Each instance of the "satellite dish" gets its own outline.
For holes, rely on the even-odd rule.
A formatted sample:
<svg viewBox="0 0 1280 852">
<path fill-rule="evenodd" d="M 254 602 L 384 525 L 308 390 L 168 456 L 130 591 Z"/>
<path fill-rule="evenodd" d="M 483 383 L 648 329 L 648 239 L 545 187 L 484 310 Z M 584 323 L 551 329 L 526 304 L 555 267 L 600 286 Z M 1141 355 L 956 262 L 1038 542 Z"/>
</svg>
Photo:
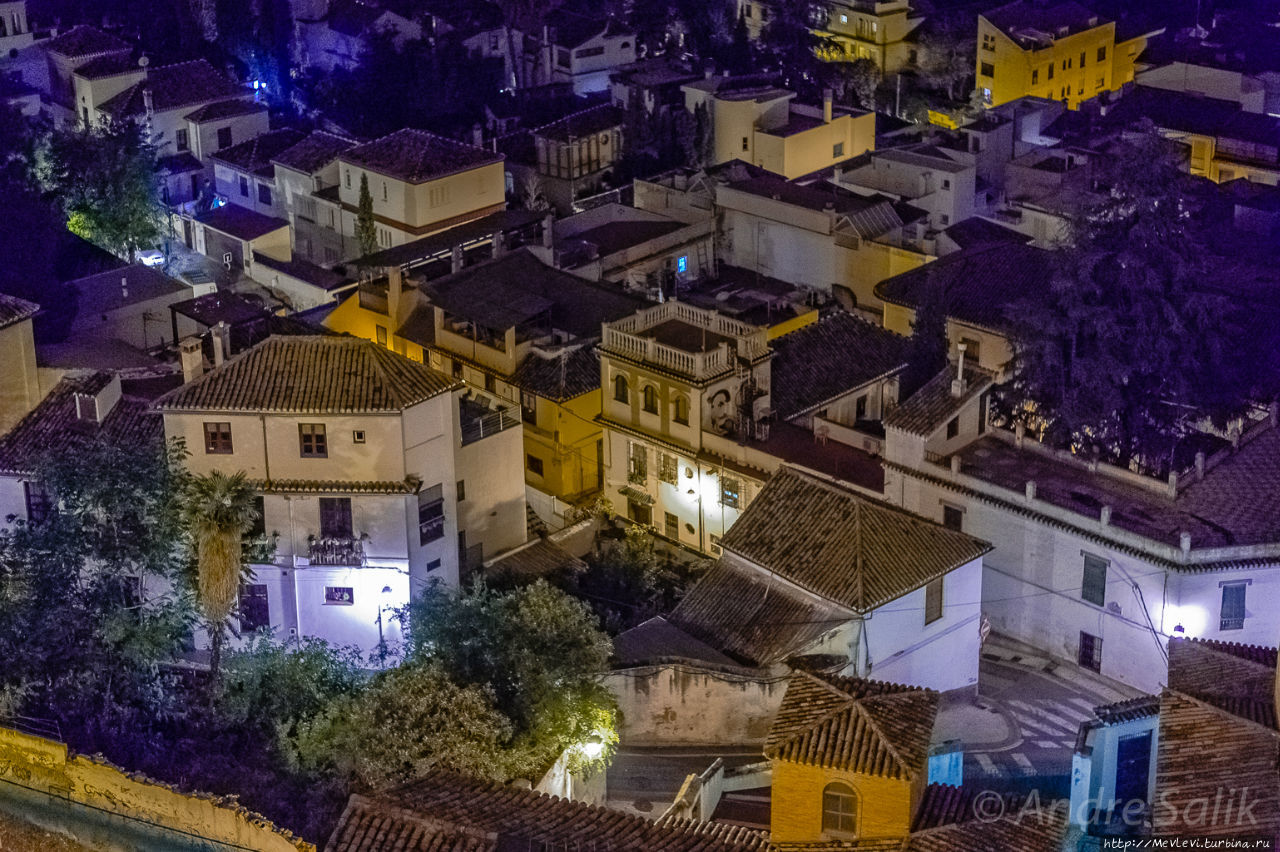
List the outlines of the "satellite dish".
<svg viewBox="0 0 1280 852">
<path fill-rule="evenodd" d="M 139 67 L 146 68 L 149 64 L 149 57 L 144 55 L 139 58 L 137 63 Z"/>
</svg>

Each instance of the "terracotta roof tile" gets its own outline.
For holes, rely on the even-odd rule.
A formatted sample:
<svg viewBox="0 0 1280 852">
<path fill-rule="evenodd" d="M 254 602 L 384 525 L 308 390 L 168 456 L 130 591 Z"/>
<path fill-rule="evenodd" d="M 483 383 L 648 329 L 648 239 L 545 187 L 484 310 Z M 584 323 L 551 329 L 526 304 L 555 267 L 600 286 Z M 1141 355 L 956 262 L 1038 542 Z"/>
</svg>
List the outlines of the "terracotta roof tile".
<svg viewBox="0 0 1280 852">
<path fill-rule="evenodd" d="M 563 350 L 555 357 L 544 357 L 535 352 L 528 355 L 522 360 L 511 378 L 512 384 L 543 398 L 558 402 L 564 402 L 600 388 L 600 368 L 598 355 L 590 345 Z"/>
<path fill-rule="evenodd" d="M 538 539 L 491 561 L 484 567 L 488 576 L 496 575 L 530 582 L 534 579 L 569 574 L 575 575 L 587 570 L 587 564 L 550 540 Z"/>
<path fill-rule="evenodd" d="M 938 701 L 938 693 L 920 688 L 861 679 L 797 672 L 792 678 L 766 742 L 765 754 L 773 759 L 896 778 L 915 778 L 925 771 Z"/>
<path fill-rule="evenodd" d="M 339 155 L 356 145 L 356 141 L 348 138 L 322 131 L 313 131 L 297 143 L 275 155 L 274 161 L 293 170 L 308 174 L 316 172 L 335 160 Z"/>
<path fill-rule="evenodd" d="M 553 797 L 439 770 L 410 784 L 381 794 L 376 800 L 353 796 L 326 850 L 332 852 L 379 852 L 388 849 L 496 852 L 500 850 L 578 848 L 609 852 L 750 852 L 767 850 L 765 835 L 753 830 L 718 823 L 671 820 L 658 823 L 624 812 Z M 469 838 L 486 838 L 478 845 L 457 845 Z M 416 841 L 415 837 L 431 837 L 429 841 Z"/>
<path fill-rule="evenodd" d="M 154 111 L 158 112 L 197 105 L 209 101 L 224 100 L 243 93 L 244 90 L 206 60 L 200 59 L 165 66 L 149 67 L 145 79 L 101 104 L 100 110 L 116 117 L 142 116 L 145 112 L 144 89 L 150 89 Z"/>
<path fill-rule="evenodd" d="M 19 298 L 0 293 L 0 328 L 4 328 L 35 316 L 40 309 L 39 305 Z"/>
<path fill-rule="evenodd" d="M 44 50 L 74 58 L 118 51 L 127 51 L 131 49 L 129 43 L 89 25 L 78 25 L 43 44 Z"/>
<path fill-rule="evenodd" d="M 199 123 L 220 120 L 236 116 L 259 112 L 268 112 L 268 105 L 246 98 L 235 98 L 207 104 L 184 116 L 184 120 Z"/>
<path fill-rule="evenodd" d="M 895 428 L 914 434 L 928 436 L 940 429 L 972 398 L 986 391 L 992 384 L 992 377 L 986 371 L 966 365 L 965 369 L 966 387 L 960 396 L 952 396 L 951 385 L 957 368 L 949 366 L 927 382 L 898 407 L 886 414 L 883 421 L 886 427 Z"/>
<path fill-rule="evenodd" d="M 460 386 L 458 381 L 369 341 L 354 338 L 304 335 L 270 338 L 162 398 L 156 405 L 163 410 L 226 410 L 292 412 L 395 412 Z"/>
<path fill-rule="evenodd" d="M 815 594 L 858 612 L 868 612 L 984 555 L 992 549 L 990 544 L 821 479 L 785 466 L 779 470 L 722 539 L 721 547 Z"/>
<path fill-rule="evenodd" d="M 246 141 L 220 150 L 209 156 L 214 160 L 225 164 L 240 171 L 249 172 L 265 177 L 273 176 L 272 160 L 279 154 L 294 146 L 304 138 L 304 134 L 296 129 L 284 128 L 259 135 Z"/>
<path fill-rule="evenodd" d="M 1093 710 L 1096 717 L 1103 725 L 1119 724 L 1157 715 L 1159 710 L 1159 700 L 1157 696 L 1140 696 L 1135 698 L 1097 707 Z"/>
<path fill-rule="evenodd" d="M 784 419 L 803 413 L 833 398 L 905 365 L 910 340 L 845 312 L 837 312 L 772 341 L 775 354 L 772 363 L 772 408 Z"/>
<path fill-rule="evenodd" d="M 403 129 L 373 141 L 347 150 L 339 155 L 343 161 L 391 177 L 413 183 L 420 183 L 450 174 L 501 161 L 503 156 L 421 130 Z"/>
<path fill-rule="evenodd" d="M 123 446 L 160 445 L 163 439 L 163 422 L 152 412 L 148 401 L 122 395 L 100 425 L 87 424 L 77 418 L 75 394 L 98 394 L 113 378 L 105 372 L 78 372 L 66 375 L 50 392 L 40 404 L 0 439 L 0 474 L 23 475 L 34 473 L 40 459 L 50 453 L 68 453 L 98 442 Z"/>
</svg>

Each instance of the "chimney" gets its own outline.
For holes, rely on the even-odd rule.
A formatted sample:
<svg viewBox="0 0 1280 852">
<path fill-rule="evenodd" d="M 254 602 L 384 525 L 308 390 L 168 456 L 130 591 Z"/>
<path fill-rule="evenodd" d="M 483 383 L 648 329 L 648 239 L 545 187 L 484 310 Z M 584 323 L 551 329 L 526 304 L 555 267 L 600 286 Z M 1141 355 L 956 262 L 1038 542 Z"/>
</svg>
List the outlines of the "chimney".
<svg viewBox="0 0 1280 852">
<path fill-rule="evenodd" d="M 1025 484 L 1025 496 L 1028 501 L 1034 501 L 1036 497 L 1037 488 L 1035 480 L 1028 480 Z"/>
<path fill-rule="evenodd" d="M 555 219 L 554 214 L 549 212 L 543 219 L 542 232 L 542 244 L 545 249 L 552 249 L 554 246 L 554 223 Z"/>
<path fill-rule="evenodd" d="M 1203 480 L 1205 474 L 1206 462 L 1206 457 L 1204 451 L 1198 451 L 1195 455 L 1195 468 L 1197 481 Z"/>
<path fill-rule="evenodd" d="M 827 124 L 831 123 L 833 119 L 833 91 L 829 88 L 823 90 L 823 122 Z"/>
<path fill-rule="evenodd" d="M 387 297 L 388 313 L 390 323 L 393 328 L 397 327 L 398 308 L 403 294 L 403 273 L 399 265 L 393 265 L 388 268 L 388 293 Z"/>
<path fill-rule="evenodd" d="M 1272 401 L 1269 406 L 1269 420 L 1272 427 L 1280 427 L 1280 402 Z"/>
<path fill-rule="evenodd" d="M 474 123 L 472 130 L 472 141 L 474 146 L 478 148 L 484 148 L 484 138 L 482 126 L 478 123 Z"/>
<path fill-rule="evenodd" d="M 201 338 L 197 336 L 189 336 L 181 341 L 179 345 L 180 353 L 180 360 L 184 384 L 189 383 L 203 374 L 203 355 Z"/>
<path fill-rule="evenodd" d="M 154 114 L 153 92 L 149 86 L 143 86 L 142 93 L 144 112 L 149 120 Z"/>
<path fill-rule="evenodd" d="M 965 353 L 967 346 L 963 341 L 957 345 L 958 352 L 959 352 L 957 364 L 957 374 L 951 385 L 951 395 L 957 398 L 963 395 L 966 389 L 966 384 L 964 376 L 964 367 Z"/>
<path fill-rule="evenodd" d="M 1025 436 L 1025 424 L 1020 421 L 1015 424 L 1015 444 L 1018 448 L 1022 447 Z"/>
<path fill-rule="evenodd" d="M 211 329 L 211 334 L 214 357 L 214 368 L 221 367 L 226 357 L 226 353 L 224 347 L 225 341 L 224 335 L 227 328 L 225 321 L 221 321 Z"/>
<path fill-rule="evenodd" d="M 451 273 L 458 273 L 463 269 L 464 263 L 464 253 L 461 246 L 455 245 L 451 251 Z"/>
<path fill-rule="evenodd" d="M 1112 507 L 1109 505 L 1102 505 L 1100 512 L 1100 521 L 1101 525 L 1106 526 L 1110 524 L 1112 512 Z"/>
<path fill-rule="evenodd" d="M 500 230 L 493 234 L 492 239 L 492 257 L 497 258 L 502 256 L 506 253 L 505 238 L 505 234 Z"/>
<path fill-rule="evenodd" d="M 1190 553 L 1192 541 L 1191 536 L 1189 532 L 1184 531 L 1180 533 L 1180 547 L 1184 555 Z"/>
<path fill-rule="evenodd" d="M 122 275 L 121 280 L 121 284 L 122 298 L 127 300 L 129 295 L 128 288 L 128 283 L 127 276 Z"/>
</svg>

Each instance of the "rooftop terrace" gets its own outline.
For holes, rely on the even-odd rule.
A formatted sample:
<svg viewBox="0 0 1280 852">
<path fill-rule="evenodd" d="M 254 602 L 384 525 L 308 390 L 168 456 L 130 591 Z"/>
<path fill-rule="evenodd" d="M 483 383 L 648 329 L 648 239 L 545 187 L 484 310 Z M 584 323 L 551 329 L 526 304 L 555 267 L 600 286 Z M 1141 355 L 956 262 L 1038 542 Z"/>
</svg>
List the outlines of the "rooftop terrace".
<svg viewBox="0 0 1280 852">
<path fill-rule="evenodd" d="M 603 326 L 603 349 L 609 353 L 676 372 L 697 379 L 707 379 L 732 369 L 738 356 L 753 361 L 770 355 L 766 329 L 748 324 L 709 310 L 672 300 Z"/>
</svg>

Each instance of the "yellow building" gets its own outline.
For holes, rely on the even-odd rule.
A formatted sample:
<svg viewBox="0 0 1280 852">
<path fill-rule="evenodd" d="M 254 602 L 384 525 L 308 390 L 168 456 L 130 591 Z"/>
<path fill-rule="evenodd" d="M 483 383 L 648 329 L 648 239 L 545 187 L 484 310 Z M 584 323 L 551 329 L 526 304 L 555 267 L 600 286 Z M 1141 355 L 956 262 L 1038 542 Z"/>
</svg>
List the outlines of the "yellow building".
<svg viewBox="0 0 1280 852">
<path fill-rule="evenodd" d="M 938 705 L 938 694 L 930 690 L 861 679 L 794 672 L 766 743 L 765 752 L 772 765 L 771 840 L 776 844 L 817 843 L 860 839 L 905 838 L 910 834 L 912 815 L 927 785 L 929 746 Z"/>
<path fill-rule="evenodd" d="M 388 248 L 505 209 L 504 156 L 418 130 L 404 129 L 363 145 L 351 148 L 339 155 L 339 184 L 316 191 L 316 199 L 338 209 L 341 234 L 354 237 L 362 177 L 367 178 L 377 227 L 377 247 Z"/>
<path fill-rule="evenodd" d="M 686 109 L 696 115 L 701 108 L 709 116 L 712 143 L 708 166 L 735 160 L 742 160 L 791 179 L 815 172 L 875 148 L 875 113 L 843 109 L 835 110 L 829 96 L 820 107 L 794 103 L 795 92 L 763 83 L 759 77 L 709 77 L 683 86 Z"/>
<path fill-rule="evenodd" d="M 6 365 L 0 372 L 0 435 L 4 434 L 35 407 L 41 399 L 37 371 L 32 322 L 39 309 L 39 305 L 0 293 L 0 364 Z"/>
<path fill-rule="evenodd" d="M 1117 24 L 1070 0 L 1054 3 L 1019 0 L 978 16 L 976 85 L 986 106 L 998 105 L 1029 95 L 1065 102 L 1072 109 L 1103 92 L 1117 90 L 1134 80 L 1134 65 L 1155 30 L 1129 36 L 1117 35 Z"/>
<path fill-rule="evenodd" d="M 632 314 L 646 303 L 614 287 L 590 282 L 545 265 L 524 249 L 461 270 L 421 288 L 402 288 L 399 269 L 392 269 L 390 279 L 377 286 L 366 285 L 342 303 L 325 321 L 329 328 L 373 340 L 461 380 L 473 388 L 520 407 L 524 430 L 525 483 L 562 501 L 573 502 L 603 487 L 603 435 L 596 419 L 600 412 L 599 365 L 594 348 L 602 323 Z"/>
<path fill-rule="evenodd" d="M 827 58 L 835 60 L 851 62 L 860 59 L 867 59 L 875 63 L 882 73 L 892 74 L 913 63 L 915 48 L 906 38 L 923 22 L 923 16 L 913 15 L 909 0 L 833 0 L 829 4 L 827 27 L 818 31 L 821 36 L 839 45 L 840 52 Z"/>
</svg>

